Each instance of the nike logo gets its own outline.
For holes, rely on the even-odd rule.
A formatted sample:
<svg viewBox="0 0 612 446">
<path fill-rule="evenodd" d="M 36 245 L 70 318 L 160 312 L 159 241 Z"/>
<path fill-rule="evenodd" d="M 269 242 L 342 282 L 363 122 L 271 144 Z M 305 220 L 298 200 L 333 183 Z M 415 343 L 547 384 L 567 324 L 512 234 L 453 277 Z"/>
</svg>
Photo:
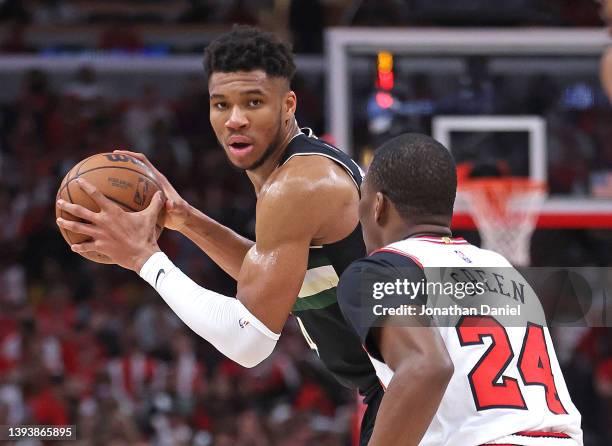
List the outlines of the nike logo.
<svg viewBox="0 0 612 446">
<path fill-rule="evenodd" d="M 155 287 L 157 287 L 159 278 L 163 273 L 165 276 L 165 271 L 164 269 L 160 269 L 157 274 L 155 283 Z"/>
</svg>

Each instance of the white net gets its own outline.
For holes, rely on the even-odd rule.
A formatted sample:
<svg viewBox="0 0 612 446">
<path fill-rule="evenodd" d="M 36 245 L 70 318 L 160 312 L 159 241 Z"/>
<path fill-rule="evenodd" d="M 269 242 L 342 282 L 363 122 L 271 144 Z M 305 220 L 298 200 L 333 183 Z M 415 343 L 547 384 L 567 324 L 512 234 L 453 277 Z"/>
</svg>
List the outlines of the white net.
<svg viewBox="0 0 612 446">
<path fill-rule="evenodd" d="M 481 244 L 483 248 L 495 251 L 505 256 L 514 266 L 527 266 L 530 262 L 530 245 L 531 237 L 536 226 L 540 209 L 547 196 L 545 185 L 525 178 L 489 178 L 470 180 L 459 187 L 459 195 L 467 204 L 481 237 Z"/>
</svg>

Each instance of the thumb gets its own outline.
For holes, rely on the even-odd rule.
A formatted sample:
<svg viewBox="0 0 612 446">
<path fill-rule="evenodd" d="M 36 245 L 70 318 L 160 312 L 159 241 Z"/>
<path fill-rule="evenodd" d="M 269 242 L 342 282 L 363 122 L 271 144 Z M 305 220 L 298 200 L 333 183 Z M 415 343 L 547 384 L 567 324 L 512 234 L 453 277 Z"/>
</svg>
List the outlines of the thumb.
<svg viewBox="0 0 612 446">
<path fill-rule="evenodd" d="M 161 191 L 157 191 L 152 198 L 150 203 L 148 207 L 147 207 L 145 211 L 154 215 L 157 216 L 160 212 L 164 206 L 164 200 Z"/>
</svg>

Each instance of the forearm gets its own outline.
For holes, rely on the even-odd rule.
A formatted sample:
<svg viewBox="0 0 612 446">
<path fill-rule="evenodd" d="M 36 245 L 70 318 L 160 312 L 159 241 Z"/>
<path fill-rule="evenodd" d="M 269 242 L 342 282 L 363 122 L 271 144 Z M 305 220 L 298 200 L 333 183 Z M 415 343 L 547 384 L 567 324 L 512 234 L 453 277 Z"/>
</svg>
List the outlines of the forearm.
<svg viewBox="0 0 612 446">
<path fill-rule="evenodd" d="M 418 445 L 430 424 L 438 408 L 450 378 L 448 372 L 443 369 L 432 368 L 419 361 L 412 360 L 402 363 L 396 371 L 385 393 L 378 412 L 373 433 L 368 446 L 385 446 L 389 445 L 414 446 Z"/>
<path fill-rule="evenodd" d="M 195 332 L 208 341 L 227 357 L 246 367 L 253 367 L 270 355 L 280 335 L 271 331 L 260 321 L 237 299 L 221 295 L 198 285 L 183 273 L 161 252 L 156 252 L 143 266 L 139 273 L 141 277 L 153 286 L 179 318 Z"/>
<path fill-rule="evenodd" d="M 249 249 L 253 246 L 254 242 L 246 238 L 241 236 L 234 231 L 218 222 L 191 206 L 189 216 L 180 232 L 191 240 L 199 247 L 218 265 L 233 278 L 237 280 L 245 256 Z"/>
</svg>

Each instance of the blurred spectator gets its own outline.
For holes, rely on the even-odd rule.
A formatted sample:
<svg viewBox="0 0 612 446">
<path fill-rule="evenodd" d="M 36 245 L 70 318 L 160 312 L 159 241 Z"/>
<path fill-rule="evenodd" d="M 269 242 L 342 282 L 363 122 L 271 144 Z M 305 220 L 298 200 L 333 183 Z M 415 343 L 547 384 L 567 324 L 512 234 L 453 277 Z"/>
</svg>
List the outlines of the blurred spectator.
<svg viewBox="0 0 612 446">
<path fill-rule="evenodd" d="M 227 8 L 221 19 L 226 23 L 246 25 L 256 25 L 258 22 L 257 14 L 260 9 L 257 1 L 235 0 L 227 1 Z"/>
<path fill-rule="evenodd" d="M 183 13 L 179 20 L 183 22 L 199 22 L 201 23 L 210 21 L 213 14 L 213 6 L 211 0 L 189 0 L 189 9 Z"/>
<path fill-rule="evenodd" d="M 32 50 L 28 45 L 26 41 L 25 34 L 25 27 L 22 23 L 16 22 L 8 29 L 8 32 L 5 38 L 0 44 L 0 52 L 5 53 L 24 53 L 32 51 Z"/>
<path fill-rule="evenodd" d="M 364 26 L 397 26 L 402 24 L 402 20 L 405 15 L 402 11 L 407 12 L 401 3 L 396 0 L 364 0 L 360 2 L 353 2 L 346 12 L 343 21 L 345 25 Z"/>
<path fill-rule="evenodd" d="M 67 24 L 74 23 L 83 19 L 82 14 L 79 13 L 78 5 L 73 2 L 61 0 L 30 0 L 28 3 L 33 6 L 31 10 L 32 16 L 32 21 L 36 23 L 57 25 L 58 24 Z"/>
<path fill-rule="evenodd" d="M 293 38 L 293 51 L 296 53 L 321 53 L 323 49 L 323 31 L 325 22 L 324 9 L 320 0 L 291 0 L 290 6 L 289 21 L 290 28 Z"/>
<path fill-rule="evenodd" d="M 87 102 L 106 96 L 103 86 L 98 81 L 93 67 L 84 65 L 76 73 L 73 82 L 67 84 L 64 90 L 64 94 L 74 97 L 80 101 Z"/>
<path fill-rule="evenodd" d="M 5 0 L 0 3 L 0 21 L 4 21 L 11 20 L 18 21 L 22 23 L 29 21 L 30 15 L 29 7 L 28 3 L 21 0 Z"/>
<path fill-rule="evenodd" d="M 111 24 L 104 30 L 100 36 L 99 45 L 100 48 L 106 50 L 112 50 L 132 52 L 137 52 L 143 48 L 143 43 L 141 37 L 126 23 L 116 22 Z"/>
<path fill-rule="evenodd" d="M 158 90 L 154 87 L 150 85 L 143 87 L 141 99 L 129 108 L 125 114 L 124 127 L 124 131 L 128 139 L 130 145 L 130 149 L 139 152 L 150 154 L 153 142 L 154 125 L 159 121 L 170 121 L 171 117 L 171 112 L 165 103 L 161 101 Z"/>
</svg>

